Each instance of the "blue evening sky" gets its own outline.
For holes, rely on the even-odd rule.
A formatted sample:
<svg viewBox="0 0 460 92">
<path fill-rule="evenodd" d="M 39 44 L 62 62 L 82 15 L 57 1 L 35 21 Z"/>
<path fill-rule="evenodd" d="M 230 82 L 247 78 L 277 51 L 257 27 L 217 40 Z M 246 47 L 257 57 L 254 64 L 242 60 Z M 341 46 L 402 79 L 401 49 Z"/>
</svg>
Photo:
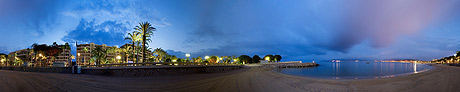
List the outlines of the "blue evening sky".
<svg viewBox="0 0 460 92">
<path fill-rule="evenodd" d="M 317 60 L 344 59 L 361 59 L 372 60 L 395 59 L 416 59 L 429 60 L 451 55 L 460 48 L 460 0 L 454 0 L 319 0 L 0 0 L 0 53 L 8 53 L 16 50 L 28 48 L 34 43 L 41 43 L 50 44 L 54 42 L 61 44 L 67 42 L 72 44 L 72 51 L 75 55 L 75 42 L 103 44 L 120 46 L 126 43 L 123 39 L 140 22 L 150 21 L 157 30 L 152 38 L 151 48 L 163 48 L 169 53 L 183 58 L 186 53 L 191 53 L 192 57 L 211 55 L 254 55 L 279 54 L 283 56 L 283 61 L 298 60 L 308 61 Z"/>
</svg>

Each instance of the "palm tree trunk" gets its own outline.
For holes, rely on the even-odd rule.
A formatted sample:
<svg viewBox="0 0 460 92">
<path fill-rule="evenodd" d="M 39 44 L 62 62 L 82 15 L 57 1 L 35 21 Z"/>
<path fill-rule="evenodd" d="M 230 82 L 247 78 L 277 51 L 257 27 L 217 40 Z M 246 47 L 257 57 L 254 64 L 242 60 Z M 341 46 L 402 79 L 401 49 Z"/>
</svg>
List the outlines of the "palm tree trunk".
<svg viewBox="0 0 460 92">
<path fill-rule="evenodd" d="M 132 46 L 133 54 L 132 53 L 133 56 L 132 57 L 134 61 L 135 53 L 135 48 L 134 44 L 135 44 L 133 40 Z"/>
<path fill-rule="evenodd" d="M 145 50 L 146 52 L 145 48 L 145 44 L 146 36 L 145 37 L 146 33 L 145 32 L 147 31 L 144 31 L 143 35 L 143 39 L 142 43 L 144 45 L 142 47 L 143 51 L 142 58 L 142 62 L 146 61 L 145 60 L 145 53 L 146 55 Z"/>
</svg>

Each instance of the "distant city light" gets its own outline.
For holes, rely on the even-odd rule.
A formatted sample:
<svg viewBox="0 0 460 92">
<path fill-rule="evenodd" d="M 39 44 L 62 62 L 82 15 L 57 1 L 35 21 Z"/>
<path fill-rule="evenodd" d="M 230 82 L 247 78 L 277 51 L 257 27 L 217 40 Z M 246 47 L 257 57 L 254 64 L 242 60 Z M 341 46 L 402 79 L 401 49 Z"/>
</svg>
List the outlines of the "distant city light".
<svg viewBox="0 0 460 92">
<path fill-rule="evenodd" d="M 190 57 L 190 54 L 188 53 L 184 55 L 187 57 Z"/>
</svg>

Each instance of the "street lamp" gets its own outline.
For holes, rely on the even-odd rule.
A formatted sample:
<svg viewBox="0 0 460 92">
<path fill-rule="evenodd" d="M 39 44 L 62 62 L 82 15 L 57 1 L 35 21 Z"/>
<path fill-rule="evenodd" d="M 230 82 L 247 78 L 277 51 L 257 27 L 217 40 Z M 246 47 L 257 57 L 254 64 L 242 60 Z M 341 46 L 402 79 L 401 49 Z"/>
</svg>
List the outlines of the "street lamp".
<svg viewBox="0 0 460 92">
<path fill-rule="evenodd" d="M 119 60 L 121 59 L 121 56 L 119 55 L 115 58 L 117 58 L 119 64 Z"/>
<path fill-rule="evenodd" d="M 80 57 L 80 53 L 77 53 L 77 61 L 74 63 L 78 63 L 78 58 L 82 58 Z M 81 63 L 85 63 L 83 62 L 82 61 L 84 60 L 83 57 Z"/>
<path fill-rule="evenodd" d="M 189 61 L 190 54 L 188 53 L 184 55 L 187 57 L 187 61 Z"/>
</svg>

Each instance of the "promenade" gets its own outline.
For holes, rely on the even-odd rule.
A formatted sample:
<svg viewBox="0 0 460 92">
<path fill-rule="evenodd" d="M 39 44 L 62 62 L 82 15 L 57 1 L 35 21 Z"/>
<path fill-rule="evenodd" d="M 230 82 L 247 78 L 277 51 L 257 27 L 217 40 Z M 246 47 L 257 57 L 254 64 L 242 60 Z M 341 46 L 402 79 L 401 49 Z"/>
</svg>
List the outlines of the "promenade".
<svg viewBox="0 0 460 92">
<path fill-rule="evenodd" d="M 68 91 L 72 92 L 79 91 L 96 92 L 109 91 L 113 92 L 122 91 L 131 91 L 162 92 L 166 91 L 179 92 L 200 92 L 204 91 L 217 92 L 235 92 L 239 91 L 244 92 L 288 92 L 311 91 L 329 91 L 338 92 L 353 91 L 374 92 L 378 91 L 383 92 L 401 91 L 420 92 L 458 92 L 460 89 L 460 67 L 447 66 L 441 65 L 433 65 L 437 68 L 426 72 L 390 78 L 378 79 L 348 80 L 336 80 L 309 78 L 282 74 L 274 72 L 269 68 L 260 67 L 262 68 L 253 67 L 218 73 L 207 73 L 179 75 L 165 75 L 138 77 L 122 77 L 87 75 L 61 74 L 57 73 L 20 72 L 16 71 L 0 70 L 0 91 L 4 92 L 9 91 Z"/>
</svg>

